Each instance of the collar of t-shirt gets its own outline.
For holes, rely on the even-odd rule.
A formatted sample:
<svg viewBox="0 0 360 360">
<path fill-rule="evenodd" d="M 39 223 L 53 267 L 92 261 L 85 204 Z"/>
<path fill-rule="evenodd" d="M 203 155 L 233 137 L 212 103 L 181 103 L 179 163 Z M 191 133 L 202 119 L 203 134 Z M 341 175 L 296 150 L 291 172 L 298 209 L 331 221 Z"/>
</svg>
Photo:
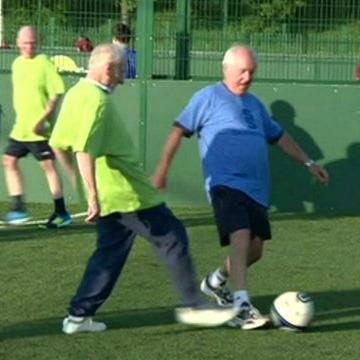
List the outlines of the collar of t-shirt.
<svg viewBox="0 0 360 360">
<path fill-rule="evenodd" d="M 87 78 L 84 78 L 81 80 L 86 81 L 87 81 L 94 84 L 99 87 L 104 91 L 107 93 L 111 93 L 113 90 L 113 88 L 109 86 L 103 84 L 95 80 Z"/>
</svg>

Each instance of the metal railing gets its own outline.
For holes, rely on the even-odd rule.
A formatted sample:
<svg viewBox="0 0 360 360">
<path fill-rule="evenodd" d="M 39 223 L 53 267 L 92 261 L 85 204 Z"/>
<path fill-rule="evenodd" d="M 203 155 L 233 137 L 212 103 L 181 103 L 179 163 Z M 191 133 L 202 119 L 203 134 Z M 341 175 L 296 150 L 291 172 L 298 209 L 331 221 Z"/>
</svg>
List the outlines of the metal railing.
<svg viewBox="0 0 360 360">
<path fill-rule="evenodd" d="M 85 66 L 89 54 L 77 52 L 76 43 L 80 35 L 87 37 L 95 44 L 111 41 L 113 26 L 121 21 L 127 23 L 132 31 L 130 46 L 137 47 L 139 57 L 145 57 L 142 64 L 150 64 L 150 75 L 158 78 L 197 79 L 212 79 L 221 76 L 221 59 L 224 52 L 229 46 L 236 42 L 247 44 L 256 50 L 260 64 L 257 77 L 261 79 L 301 81 L 354 81 L 355 67 L 359 51 L 360 25 L 360 2 L 353 0 L 285 0 L 279 1 L 259 0 L 79 0 L 1 0 L 0 37 L 3 47 L 0 51 L 0 70 L 9 72 L 12 61 L 17 54 L 15 41 L 18 29 L 25 24 L 32 24 L 38 29 L 41 49 L 51 55 L 63 54 L 72 57 L 80 68 Z M 147 53 L 142 53 L 141 41 L 153 41 Z M 145 29 L 136 17 L 145 7 L 147 12 L 142 12 L 143 19 L 148 21 Z"/>
</svg>

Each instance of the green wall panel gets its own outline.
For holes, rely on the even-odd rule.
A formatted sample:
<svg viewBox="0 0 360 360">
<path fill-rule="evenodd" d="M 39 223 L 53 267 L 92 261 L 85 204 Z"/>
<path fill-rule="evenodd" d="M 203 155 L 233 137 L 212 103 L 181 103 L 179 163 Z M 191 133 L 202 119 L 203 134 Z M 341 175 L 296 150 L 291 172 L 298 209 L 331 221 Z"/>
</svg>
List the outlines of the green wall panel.
<svg viewBox="0 0 360 360">
<path fill-rule="evenodd" d="M 286 156 L 275 146 L 271 147 L 272 173 L 272 194 L 271 209 L 279 211 L 319 211 L 340 212 L 360 211 L 360 205 L 360 165 L 360 111 L 358 107 L 359 91 L 357 85 L 288 84 L 255 83 L 251 91 L 261 97 L 272 114 L 312 157 L 329 170 L 332 180 L 328 187 L 322 187 L 316 182 L 306 169 Z M 162 146 L 174 120 L 193 93 L 209 82 L 155 81 L 149 84 L 148 97 L 148 134 L 147 168 L 149 172 L 155 168 Z M 177 154 L 168 183 L 168 199 L 177 205 L 201 206 L 206 204 L 196 139 L 183 139 L 183 146 Z"/>
<path fill-rule="evenodd" d="M 360 110 L 358 104 L 359 92 L 358 85 L 351 85 L 260 83 L 253 84 L 252 92 L 260 96 L 272 114 L 312 157 L 328 169 L 332 178 L 328 187 L 322 187 L 316 183 L 306 169 L 287 157 L 275 146 L 271 148 L 272 172 L 272 197 L 271 206 L 273 210 L 281 211 L 360 212 Z M 209 82 L 194 81 L 151 80 L 147 81 L 131 81 L 118 88 L 113 96 L 121 115 L 138 147 L 140 156 L 149 175 L 153 172 L 159 159 L 165 140 L 177 116 L 195 91 L 209 84 Z M 199 160 L 197 138 L 183 139 L 183 144 L 176 157 L 168 181 L 166 196 L 171 205 L 184 206 L 205 206 L 207 202 L 203 184 L 201 164 Z M 26 181 L 27 199 L 31 201 L 48 202 L 50 198 L 44 176 L 34 160 L 30 156 L 22 161 Z M 0 148 L 2 152 L 14 117 L 11 101 L 11 90 L 10 74 L 1 74 L 0 79 L 0 101 L 4 114 L 1 119 Z M 2 167 L 0 169 L 0 200 L 7 200 Z M 76 197 L 66 179 L 66 193 L 69 201 L 76 201 Z M 75 76 L 69 76 L 65 78 L 68 85 L 75 83 L 79 79 Z M 147 99 L 143 101 L 144 93 Z"/>
<path fill-rule="evenodd" d="M 140 111 L 139 103 L 140 101 L 140 83 L 135 81 L 128 81 L 124 86 L 117 88 L 114 94 L 114 101 L 121 116 L 125 122 L 128 130 L 139 150 L 142 148 L 138 145 L 141 132 Z M 44 174 L 37 163 L 32 156 L 28 156 L 20 161 L 20 166 L 23 171 L 27 202 L 51 202 L 51 197 Z M 0 102 L 3 112 L 0 125 L 0 150 L 1 156 L 7 144 L 7 138 L 12 126 L 14 119 L 14 114 L 12 106 L 12 91 L 11 78 L 10 74 L 0 74 Z M 63 174 L 62 178 L 64 182 L 65 190 L 65 196 L 68 202 L 77 202 L 78 198 L 65 175 Z M 8 199 L 5 183 L 3 167 L 1 162 L 0 171 L 0 201 L 4 201 Z M 80 77 L 76 75 L 68 75 L 64 77 L 67 88 L 73 85 L 78 81 Z"/>
<path fill-rule="evenodd" d="M 360 211 L 360 195 L 358 190 L 360 177 L 358 172 L 360 157 L 359 145 L 360 131 L 358 104 L 358 90 L 357 86 L 299 85 L 256 85 L 253 90 L 266 101 L 272 114 L 312 157 L 327 168 L 331 176 L 331 181 L 328 187 L 322 187 L 309 175 L 306 169 L 302 168 L 275 148 L 272 152 L 272 206 L 279 211 L 305 210 L 310 211 Z"/>
<path fill-rule="evenodd" d="M 154 171 L 162 151 L 165 140 L 177 116 L 188 101 L 192 93 L 204 86 L 208 84 L 203 82 L 167 81 L 154 81 L 149 83 L 148 92 L 147 152 L 147 170 L 149 174 Z M 169 202 L 177 205 L 188 206 L 201 206 L 206 204 L 206 199 L 203 185 L 201 164 L 199 159 L 197 143 L 195 136 L 190 139 L 184 138 L 180 149 L 175 158 L 168 180 L 167 198 Z"/>
</svg>

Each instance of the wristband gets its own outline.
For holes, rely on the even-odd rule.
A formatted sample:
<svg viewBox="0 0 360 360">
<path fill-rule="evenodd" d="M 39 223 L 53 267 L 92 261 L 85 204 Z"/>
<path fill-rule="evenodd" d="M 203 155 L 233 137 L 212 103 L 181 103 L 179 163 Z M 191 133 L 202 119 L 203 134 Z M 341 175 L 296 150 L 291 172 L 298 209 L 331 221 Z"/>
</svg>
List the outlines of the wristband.
<svg viewBox="0 0 360 360">
<path fill-rule="evenodd" d="M 304 163 L 305 166 L 309 168 L 310 167 L 314 165 L 315 165 L 315 161 L 311 159 L 310 159 Z"/>
</svg>

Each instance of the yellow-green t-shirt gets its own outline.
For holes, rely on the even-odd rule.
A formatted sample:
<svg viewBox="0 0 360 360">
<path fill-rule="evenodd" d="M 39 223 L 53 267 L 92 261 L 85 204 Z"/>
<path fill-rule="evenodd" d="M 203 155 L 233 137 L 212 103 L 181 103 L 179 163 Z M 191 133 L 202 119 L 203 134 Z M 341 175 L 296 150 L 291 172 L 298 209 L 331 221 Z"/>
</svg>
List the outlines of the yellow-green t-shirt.
<svg viewBox="0 0 360 360">
<path fill-rule="evenodd" d="M 63 81 L 50 59 L 45 54 L 39 54 L 30 59 L 20 56 L 14 60 L 12 67 L 13 102 L 16 115 L 15 124 L 9 136 L 17 141 L 39 141 L 47 139 L 48 134 L 38 135 L 34 133 L 34 128 L 44 114 L 48 101 L 54 96 L 63 94 L 65 90 Z M 47 122 L 48 132 L 50 131 L 50 123 Z"/>
<path fill-rule="evenodd" d="M 156 206 L 163 201 L 161 195 L 150 183 L 145 173 L 140 167 L 137 155 L 132 141 L 121 118 L 112 102 L 113 97 L 96 84 L 86 79 L 82 79 L 73 87 L 66 94 L 50 139 L 50 146 L 74 152 L 87 152 L 96 157 L 96 177 L 102 216 L 117 212 L 131 212 Z"/>
</svg>

